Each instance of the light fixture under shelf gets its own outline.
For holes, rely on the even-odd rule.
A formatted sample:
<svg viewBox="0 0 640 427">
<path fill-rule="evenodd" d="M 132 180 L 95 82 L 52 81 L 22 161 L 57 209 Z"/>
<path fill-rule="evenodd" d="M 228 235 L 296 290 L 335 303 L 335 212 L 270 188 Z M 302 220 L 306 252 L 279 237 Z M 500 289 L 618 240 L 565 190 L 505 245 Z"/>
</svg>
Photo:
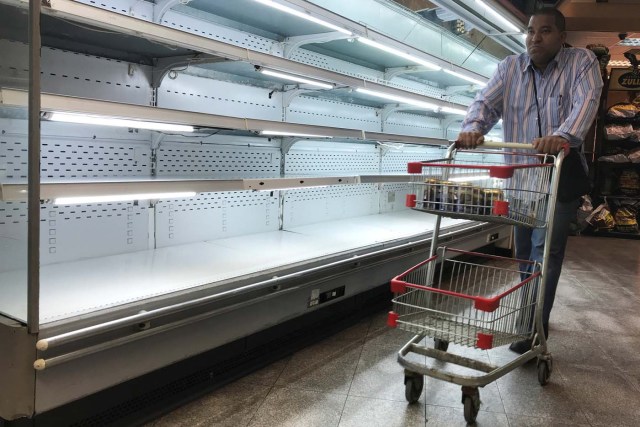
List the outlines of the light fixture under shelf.
<svg viewBox="0 0 640 427">
<path fill-rule="evenodd" d="M 128 201 L 165 199 L 186 198 L 194 197 L 197 193 L 195 192 L 169 192 L 165 193 L 148 193 L 128 194 L 110 195 L 88 196 L 60 197 L 53 200 L 53 205 L 67 205 L 80 204 L 103 203 L 123 202 Z"/>
<path fill-rule="evenodd" d="M 443 69 L 444 72 L 462 79 L 474 84 L 475 84 L 481 87 L 485 87 L 486 83 L 474 78 L 458 72 L 451 70 L 447 69 Z"/>
<path fill-rule="evenodd" d="M 264 130 L 259 132 L 260 135 L 269 136 L 287 136 L 294 137 L 315 138 L 332 138 L 332 136 L 313 134 L 302 133 L 285 131 L 269 130 Z"/>
<path fill-rule="evenodd" d="M 310 85 L 326 89 L 332 89 L 334 86 L 330 84 L 299 76 L 287 73 L 279 72 L 259 67 L 258 71 L 262 74 L 282 79 Z"/>
<path fill-rule="evenodd" d="M 481 0 L 476 0 L 476 4 L 480 6 L 486 11 L 501 24 L 501 26 L 504 30 L 505 27 L 510 30 L 520 33 L 522 31 L 518 27 L 511 22 L 495 10 L 483 1 Z"/>
<path fill-rule="evenodd" d="M 356 91 L 363 94 L 384 99 L 401 103 L 404 103 L 422 108 L 438 111 L 440 107 L 434 104 L 429 103 L 405 97 L 389 94 L 383 92 L 373 91 L 368 89 L 362 88 L 357 88 Z"/>
<path fill-rule="evenodd" d="M 121 127 L 172 132 L 195 132 L 193 126 L 137 120 L 125 119 L 110 117 L 58 112 L 45 113 L 44 118 L 52 121 L 69 123 L 99 125 L 102 126 Z"/>
<path fill-rule="evenodd" d="M 441 69 L 441 67 L 435 64 L 413 55 L 399 50 L 374 41 L 364 37 L 358 37 L 358 41 L 364 44 L 378 49 L 392 54 L 403 58 L 430 69 L 434 71 L 437 71 Z"/>
<path fill-rule="evenodd" d="M 459 115 L 466 116 L 467 112 L 468 111 L 460 109 L 448 107 L 441 107 L 440 110 L 440 112 Z"/>
<path fill-rule="evenodd" d="M 257 2 L 262 4 L 284 12 L 320 25 L 333 30 L 340 32 L 349 36 L 354 34 L 348 30 L 313 16 L 309 12 L 305 13 L 303 12 L 271 0 L 254 0 Z"/>
</svg>

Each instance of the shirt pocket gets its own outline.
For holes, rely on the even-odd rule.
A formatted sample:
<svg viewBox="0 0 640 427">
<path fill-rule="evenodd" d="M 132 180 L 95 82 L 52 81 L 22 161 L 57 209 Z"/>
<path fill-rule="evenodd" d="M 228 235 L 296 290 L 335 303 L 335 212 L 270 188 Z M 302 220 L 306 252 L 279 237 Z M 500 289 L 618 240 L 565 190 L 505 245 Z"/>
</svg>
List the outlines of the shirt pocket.
<svg viewBox="0 0 640 427">
<path fill-rule="evenodd" d="M 567 98 L 562 95 L 558 95 L 549 98 L 548 103 L 549 101 L 548 115 L 549 113 L 549 122 L 554 131 L 557 130 L 566 119 L 566 106 Z"/>
</svg>

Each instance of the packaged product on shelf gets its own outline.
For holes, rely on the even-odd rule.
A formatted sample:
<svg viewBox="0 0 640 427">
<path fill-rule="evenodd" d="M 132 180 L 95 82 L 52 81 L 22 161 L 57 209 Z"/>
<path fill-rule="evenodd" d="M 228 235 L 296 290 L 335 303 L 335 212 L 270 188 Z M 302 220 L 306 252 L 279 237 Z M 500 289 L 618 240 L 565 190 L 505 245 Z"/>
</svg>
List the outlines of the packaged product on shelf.
<svg viewBox="0 0 640 427">
<path fill-rule="evenodd" d="M 618 182 L 618 188 L 620 193 L 624 195 L 630 196 L 634 196 L 640 194 L 640 176 L 635 169 L 626 169 L 621 172 Z"/>
<path fill-rule="evenodd" d="M 425 180 L 425 185 L 423 197 L 423 208 L 430 210 L 439 210 L 440 206 L 442 191 L 442 182 L 434 178 L 429 178 Z"/>
<path fill-rule="evenodd" d="M 459 185 L 457 182 L 449 181 L 442 181 L 442 188 L 440 210 L 446 211 L 453 212 L 457 211 L 458 201 L 458 195 Z"/>
<path fill-rule="evenodd" d="M 602 204 L 596 208 L 589 217 L 587 217 L 586 221 L 597 230 L 601 230 L 608 231 L 612 230 L 615 226 L 615 220 L 607 204 Z"/>
<path fill-rule="evenodd" d="M 638 233 L 638 225 L 636 217 L 637 213 L 636 209 L 634 207 L 626 205 L 622 205 L 614 214 L 615 226 L 616 231 L 627 233 Z"/>
<path fill-rule="evenodd" d="M 627 154 L 628 159 L 633 163 L 640 163 L 640 148 L 639 148 L 632 150 L 629 152 Z"/>
<path fill-rule="evenodd" d="M 615 155 L 599 156 L 598 161 L 613 163 L 629 163 L 630 159 L 624 154 L 613 154 Z"/>
<path fill-rule="evenodd" d="M 633 140 L 637 140 L 638 137 L 636 131 L 631 124 L 610 124 L 605 126 L 606 138 L 608 141 L 627 140 L 625 139 Z"/>
<path fill-rule="evenodd" d="M 633 104 L 629 103 L 620 103 L 612 106 L 607 110 L 607 115 L 612 118 L 627 118 L 627 119 L 636 117 L 639 111 L 637 107 Z"/>
</svg>

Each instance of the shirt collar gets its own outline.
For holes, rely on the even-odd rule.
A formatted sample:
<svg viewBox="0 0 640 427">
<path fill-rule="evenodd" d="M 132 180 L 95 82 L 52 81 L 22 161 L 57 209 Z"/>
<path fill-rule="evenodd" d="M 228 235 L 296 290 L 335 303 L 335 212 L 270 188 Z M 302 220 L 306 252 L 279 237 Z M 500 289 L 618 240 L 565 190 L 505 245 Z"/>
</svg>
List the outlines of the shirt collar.
<svg viewBox="0 0 640 427">
<path fill-rule="evenodd" d="M 547 67 L 551 66 L 555 64 L 560 67 L 565 62 L 566 54 L 566 48 L 562 47 L 557 54 L 549 63 Z M 525 60 L 522 70 L 523 73 L 528 72 L 529 68 L 533 69 L 534 67 L 529 56 L 525 52 L 524 56 Z"/>
</svg>

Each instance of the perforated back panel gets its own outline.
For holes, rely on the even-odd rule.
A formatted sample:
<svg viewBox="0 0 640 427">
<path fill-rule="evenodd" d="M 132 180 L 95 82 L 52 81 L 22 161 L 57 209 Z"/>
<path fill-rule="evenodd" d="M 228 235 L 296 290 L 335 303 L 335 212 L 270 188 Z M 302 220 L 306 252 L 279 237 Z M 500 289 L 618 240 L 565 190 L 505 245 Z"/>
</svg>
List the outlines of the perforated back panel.
<svg viewBox="0 0 640 427">
<path fill-rule="evenodd" d="M 113 142 L 109 143 L 95 142 L 97 143 L 77 142 L 68 143 L 51 141 L 43 141 L 42 146 L 41 159 L 41 179 L 71 180 L 83 178 L 150 176 L 151 164 L 150 159 L 149 146 L 137 146 L 130 144 Z"/>
<path fill-rule="evenodd" d="M 52 93 L 129 103 L 143 105 L 151 105 L 153 98 L 153 92 L 150 85 L 151 67 L 137 64 L 131 64 L 127 62 L 43 47 L 42 52 L 42 91 Z"/>
<path fill-rule="evenodd" d="M 22 88 L 27 89 L 29 82 L 28 72 L 29 68 L 28 45 L 24 43 L 11 41 L 4 39 L 0 39 L 0 54 L 2 58 L 0 62 L 0 83 L 2 86 Z"/>
<path fill-rule="evenodd" d="M 390 133 L 415 136 L 438 138 L 443 138 L 443 132 L 439 120 L 434 118 L 414 114 L 402 113 L 397 112 L 390 115 L 384 125 L 384 131 Z"/>
<path fill-rule="evenodd" d="M 313 188 L 298 190 L 290 190 L 285 194 L 283 213 L 283 226 L 285 230 L 289 228 L 326 221 L 365 215 L 375 214 L 379 212 L 379 192 L 375 184 L 351 185 Z"/>
<path fill-rule="evenodd" d="M 396 77 L 390 80 L 385 80 L 383 72 L 374 69 L 361 66 L 304 49 L 296 49 L 291 56 L 292 60 L 335 72 L 383 84 L 405 90 L 407 90 L 438 99 L 446 95 L 445 90 L 412 80 Z"/>
<path fill-rule="evenodd" d="M 350 104 L 337 101 L 300 96 L 293 99 L 287 110 L 286 115 L 287 122 L 311 124 L 325 126 L 352 128 L 380 132 L 380 117 L 376 115 L 377 110 L 375 108 Z"/>
<path fill-rule="evenodd" d="M 140 206 L 130 203 L 106 203 L 102 204 L 63 206 L 44 204 L 41 209 L 41 240 L 40 244 L 41 258 L 41 263 L 45 264 L 131 252 L 148 249 L 148 209 L 146 205 Z"/>
<path fill-rule="evenodd" d="M 407 194 L 412 193 L 412 189 L 410 184 L 380 184 L 381 191 L 380 200 L 380 212 L 383 213 L 408 209 L 405 202 Z"/>
<path fill-rule="evenodd" d="M 256 233 L 279 230 L 278 214 L 279 206 L 279 192 L 243 192 L 222 192 L 202 194 L 195 198 L 161 202 L 156 205 L 156 247 L 162 247 Z"/>
<path fill-rule="evenodd" d="M 25 138 L 21 136 L 16 136 L 0 135 L 0 180 L 7 183 L 20 181 L 24 182 L 27 177 L 27 142 Z"/>
<path fill-rule="evenodd" d="M 229 147 L 212 145 L 201 145 L 182 143 L 162 143 L 157 152 L 157 174 L 162 177 L 173 176 L 197 176 L 210 179 L 268 178 L 267 177 L 280 177 L 280 164 L 281 154 L 279 148 L 255 147 Z"/>
<path fill-rule="evenodd" d="M 133 3 L 129 0 L 110 0 L 106 1 L 84 0 L 78 0 L 79 2 L 104 9 L 123 14 L 129 14 L 130 8 Z"/>
<path fill-rule="evenodd" d="M 362 174 L 377 174 L 379 170 L 379 151 L 374 144 L 367 143 L 357 144 L 344 144 L 325 141 L 307 141 L 296 143 L 285 157 L 285 176 L 323 176 L 341 174 L 351 175 Z"/>
<path fill-rule="evenodd" d="M 218 25 L 191 17 L 172 11 L 168 11 L 163 18 L 162 23 L 163 25 L 190 33 L 195 34 L 248 49 L 265 53 L 270 53 L 277 56 L 282 56 L 282 51 L 279 44 L 273 40 L 252 34 L 247 33 Z"/>
<path fill-rule="evenodd" d="M 160 107 L 239 117 L 247 117 L 278 121 L 282 121 L 282 108 L 281 97 L 275 96 L 269 98 L 269 89 L 248 86 L 179 73 L 175 79 L 165 78 L 158 90 L 157 101 Z"/>
<path fill-rule="evenodd" d="M 0 272 L 26 268 L 27 242 L 27 215 L 28 211 L 26 202 L 4 202 L 0 201 Z"/>
<path fill-rule="evenodd" d="M 88 178 L 121 177 L 149 177 L 151 169 L 150 142 L 143 140 L 150 137 L 148 132 L 141 134 L 132 134 L 122 129 L 100 129 L 91 126 L 61 123 L 43 122 L 41 140 L 41 177 L 43 181 L 52 180 L 61 181 Z M 27 154 L 28 142 L 23 130 L 18 134 L 13 132 L 0 135 L 0 179 L 4 182 L 25 182 L 27 178 L 27 169 L 28 163 Z M 0 119 L 0 126 L 2 130 L 14 128 L 9 120 Z M 62 135 L 74 135 L 66 137 Z"/>
<path fill-rule="evenodd" d="M 399 148 L 394 144 L 389 149 L 382 157 L 381 162 L 381 173 L 388 174 L 402 174 L 407 173 L 407 164 L 410 162 L 431 160 L 441 158 L 445 156 L 445 150 L 435 146 L 413 147 L 412 146 Z"/>
</svg>

